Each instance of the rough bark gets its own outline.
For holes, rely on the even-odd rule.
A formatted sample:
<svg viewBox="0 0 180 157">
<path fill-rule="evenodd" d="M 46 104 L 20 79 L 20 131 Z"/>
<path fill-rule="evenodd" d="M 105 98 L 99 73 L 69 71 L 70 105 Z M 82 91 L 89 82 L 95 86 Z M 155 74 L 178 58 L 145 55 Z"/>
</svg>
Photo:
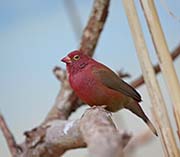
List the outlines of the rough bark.
<svg viewBox="0 0 180 157">
<path fill-rule="evenodd" d="M 88 109 L 80 119 L 72 121 L 64 120 L 53 120 L 30 131 L 25 133 L 26 137 L 26 141 L 21 145 L 21 152 L 15 157 L 58 157 L 63 154 L 66 150 L 83 147 L 87 146 L 89 150 L 90 156 L 103 157 L 101 156 L 108 157 L 112 156 L 114 157 L 119 156 L 123 154 L 123 149 L 127 144 L 131 136 L 121 130 L 119 131 L 115 126 L 111 118 L 111 114 L 101 107 L 95 107 Z"/>
</svg>

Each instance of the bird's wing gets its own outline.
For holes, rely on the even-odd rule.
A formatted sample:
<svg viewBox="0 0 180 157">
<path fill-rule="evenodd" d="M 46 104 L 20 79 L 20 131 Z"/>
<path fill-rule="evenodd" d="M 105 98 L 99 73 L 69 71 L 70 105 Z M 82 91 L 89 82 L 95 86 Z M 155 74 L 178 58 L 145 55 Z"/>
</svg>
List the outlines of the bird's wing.
<svg viewBox="0 0 180 157">
<path fill-rule="evenodd" d="M 131 97 L 137 101 L 139 102 L 141 101 L 141 97 L 139 93 L 132 87 L 117 76 L 113 71 L 109 69 L 104 68 L 102 69 L 94 69 L 93 72 L 100 81 L 106 86 L 111 89 L 118 91 L 127 96 Z"/>
</svg>

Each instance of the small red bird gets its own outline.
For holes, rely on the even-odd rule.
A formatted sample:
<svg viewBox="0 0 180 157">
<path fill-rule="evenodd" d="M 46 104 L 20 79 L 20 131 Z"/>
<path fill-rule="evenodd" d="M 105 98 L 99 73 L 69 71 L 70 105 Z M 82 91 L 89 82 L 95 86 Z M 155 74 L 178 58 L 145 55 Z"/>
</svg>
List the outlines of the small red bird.
<svg viewBox="0 0 180 157">
<path fill-rule="evenodd" d="M 132 87 L 121 79 L 110 69 L 106 66 L 96 61 L 90 57 L 84 54 L 78 50 L 77 50 L 70 53 L 60 61 L 67 63 L 66 64 L 70 84 L 73 89 L 80 99 L 91 106 L 98 106 L 107 105 L 106 109 L 112 112 L 115 112 L 123 108 L 129 109 L 132 112 L 138 116 L 143 119 L 143 120 L 157 137 L 157 133 L 155 128 L 143 111 L 139 103 L 141 101 L 141 97 L 139 93 Z"/>
</svg>

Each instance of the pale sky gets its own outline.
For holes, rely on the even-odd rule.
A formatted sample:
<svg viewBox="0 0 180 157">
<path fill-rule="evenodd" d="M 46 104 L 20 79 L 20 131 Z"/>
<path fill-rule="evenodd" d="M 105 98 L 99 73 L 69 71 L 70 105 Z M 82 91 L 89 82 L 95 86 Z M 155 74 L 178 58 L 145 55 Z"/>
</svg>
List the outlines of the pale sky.
<svg viewBox="0 0 180 157">
<path fill-rule="evenodd" d="M 0 70 L 1 74 L 0 81 L 0 109 L 4 116 L 17 141 L 20 142 L 24 139 L 23 132 L 32 128 L 41 123 L 52 106 L 59 89 L 59 83 L 53 75 L 52 70 L 55 64 L 65 68 L 64 64 L 60 62 L 60 58 L 64 57 L 67 53 L 78 48 L 79 42 L 74 34 L 73 29 L 64 4 L 64 0 L 0 0 Z M 121 0 L 112 0 L 107 21 L 96 50 L 95 58 L 112 68 L 114 70 L 118 70 L 122 69 L 132 75 L 132 80 L 141 73 L 136 53 L 123 7 Z M 170 51 L 180 43 L 180 23 L 167 13 L 159 0 L 156 3 L 162 26 L 165 33 L 166 38 Z M 143 122 L 130 113 L 122 111 L 114 115 L 117 117 L 123 117 L 124 122 L 129 131 L 135 132 L 140 131 L 146 127 Z M 75 0 L 75 2 L 84 28 L 89 16 L 93 1 Z M 145 36 L 153 63 L 157 62 L 156 56 L 152 45 L 150 36 L 148 32 L 142 12 L 139 5 L 138 0 L 135 0 Z M 137 155 L 141 157 L 144 153 L 156 156 L 160 156 L 162 152 L 159 142 L 156 138 L 150 145 L 137 152 Z M 144 100 L 142 105 L 146 113 L 150 116 L 150 102 L 144 86 L 138 89 Z M 171 10 L 178 16 L 180 16 L 180 0 L 165 0 Z M 4 139 L 0 132 L 0 156 L 10 156 Z M 159 79 L 164 95 L 168 97 L 165 85 L 160 75 Z M 180 58 L 175 63 L 177 72 L 180 77 L 180 70 L 176 67 L 180 67 Z M 73 118 L 79 118 L 83 111 L 79 112 Z M 74 152 L 65 154 L 66 157 L 70 157 Z M 81 156 L 86 156 L 87 152 L 83 151 Z M 168 109 L 171 110 L 170 105 L 168 105 Z M 167 101 L 170 104 L 169 98 Z"/>
</svg>

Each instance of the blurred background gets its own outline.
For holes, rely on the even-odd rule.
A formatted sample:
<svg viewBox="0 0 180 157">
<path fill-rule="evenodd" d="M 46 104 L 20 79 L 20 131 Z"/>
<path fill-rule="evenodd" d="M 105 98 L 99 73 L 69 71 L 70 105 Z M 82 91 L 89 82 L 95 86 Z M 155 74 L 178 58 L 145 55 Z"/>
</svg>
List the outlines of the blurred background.
<svg viewBox="0 0 180 157">
<path fill-rule="evenodd" d="M 63 57 L 69 52 L 78 48 L 82 31 L 88 19 L 93 4 L 93 0 L 86 1 L 80 0 L 0 0 L 0 109 L 10 128 L 18 142 L 22 142 L 24 139 L 23 132 L 33 128 L 41 123 L 54 103 L 57 94 L 60 87 L 59 83 L 53 75 L 52 70 L 56 65 L 65 68 L 65 65 L 59 61 Z M 131 74 L 131 78 L 125 80 L 129 82 L 141 74 L 141 70 L 139 65 L 127 20 L 122 4 L 121 0 L 112 0 L 110 4 L 109 14 L 103 31 L 95 52 L 94 58 L 100 61 L 115 70 L 122 70 Z M 165 1 L 169 8 L 178 16 L 180 16 L 180 1 L 176 0 L 157 0 L 156 4 L 158 12 L 170 51 L 172 51 L 180 42 L 180 22 L 176 19 L 169 15 L 161 1 Z M 134 134 L 141 132 L 148 128 L 141 120 L 127 111 L 123 110 L 113 115 L 116 125 Z M 146 157 L 155 156 L 162 156 L 162 149 L 158 138 L 154 137 L 151 141 L 137 150 L 134 156 L 143 157 L 146 152 Z M 157 60 L 142 12 L 138 0 L 135 0 L 136 4 L 148 47 L 153 63 L 157 63 Z M 152 120 L 151 111 L 151 106 L 145 85 L 137 89 L 141 94 L 143 98 L 142 105 L 145 111 Z M 158 77 L 163 93 L 167 101 L 167 106 L 171 120 L 172 125 L 175 127 L 170 99 L 166 90 L 166 86 L 162 77 L 159 73 Z M 10 156 L 10 154 L 3 136 L 0 130 L 0 156 Z M 83 156 L 87 156 L 87 149 L 78 149 L 69 151 L 63 157 Z M 81 108 L 69 118 L 74 119 L 80 118 L 87 106 Z M 178 59 L 174 62 L 179 79 L 180 77 L 180 59 Z"/>
</svg>

